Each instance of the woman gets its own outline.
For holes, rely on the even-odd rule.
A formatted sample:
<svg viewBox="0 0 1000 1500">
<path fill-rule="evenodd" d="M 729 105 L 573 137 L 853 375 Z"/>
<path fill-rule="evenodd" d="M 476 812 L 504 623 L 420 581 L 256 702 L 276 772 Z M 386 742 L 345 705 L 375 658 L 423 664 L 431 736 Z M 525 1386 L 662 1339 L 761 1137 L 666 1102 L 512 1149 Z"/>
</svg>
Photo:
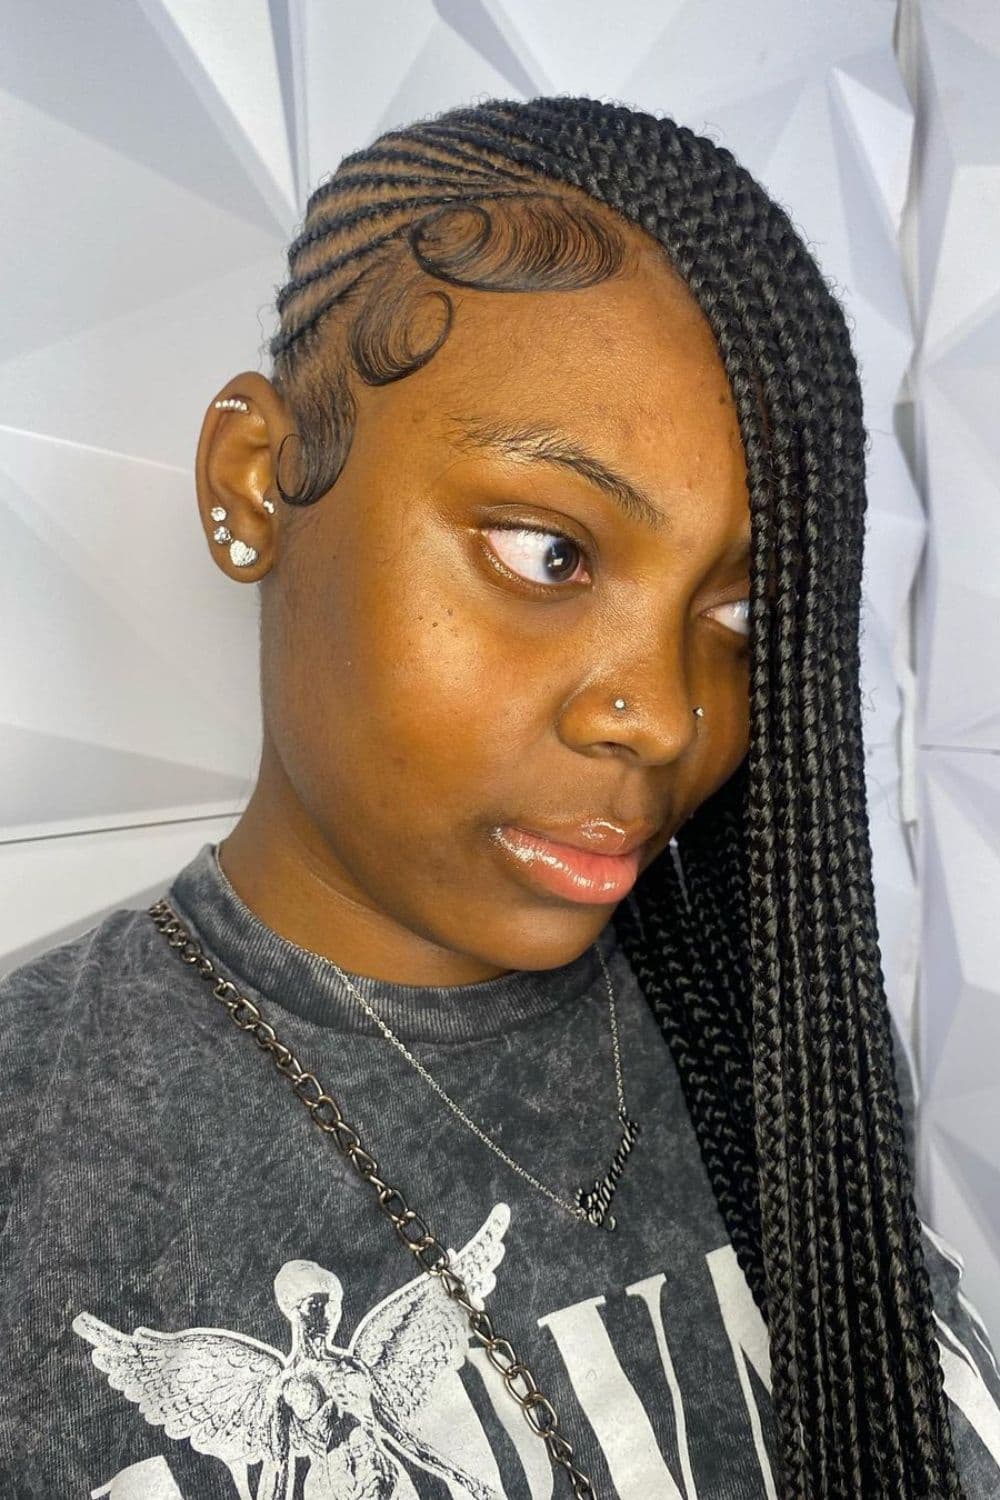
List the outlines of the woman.
<svg viewBox="0 0 1000 1500">
<path fill-rule="evenodd" d="M 149 913 L 124 910 L 9 976 L 2 988 L 8 1089 L 4 1315 L 14 1358 L 3 1432 L 9 1492 L 18 1495 L 317 1497 L 548 1496 L 986 1497 L 1000 1492 L 1000 1382 L 982 1323 L 959 1291 L 959 1263 L 914 1207 L 909 1079 L 897 1064 L 879 962 L 864 791 L 857 646 L 865 495 L 862 399 L 843 314 L 787 217 L 725 150 L 669 121 L 582 97 L 464 107 L 382 136 L 316 189 L 290 255 L 271 380 L 250 371 L 230 381 L 207 412 L 197 456 L 198 503 L 211 554 L 228 578 L 260 584 L 264 749 L 253 797 L 228 839 L 200 850 Z"/>
</svg>

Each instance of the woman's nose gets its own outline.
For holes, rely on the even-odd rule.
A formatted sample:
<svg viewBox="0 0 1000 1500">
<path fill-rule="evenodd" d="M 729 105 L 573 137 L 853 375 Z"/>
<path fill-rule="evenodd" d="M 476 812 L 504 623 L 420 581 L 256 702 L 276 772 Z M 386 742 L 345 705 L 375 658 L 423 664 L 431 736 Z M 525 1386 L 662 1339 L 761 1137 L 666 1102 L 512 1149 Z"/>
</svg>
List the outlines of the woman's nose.
<svg viewBox="0 0 1000 1500">
<path fill-rule="evenodd" d="M 559 726 L 563 741 L 583 754 L 624 754 L 649 765 L 667 764 L 681 757 L 704 730 L 704 707 L 692 699 L 685 672 L 676 664 L 672 669 L 668 660 L 662 657 L 639 666 L 633 663 L 614 672 L 608 670 L 579 690 L 564 707 Z"/>
</svg>

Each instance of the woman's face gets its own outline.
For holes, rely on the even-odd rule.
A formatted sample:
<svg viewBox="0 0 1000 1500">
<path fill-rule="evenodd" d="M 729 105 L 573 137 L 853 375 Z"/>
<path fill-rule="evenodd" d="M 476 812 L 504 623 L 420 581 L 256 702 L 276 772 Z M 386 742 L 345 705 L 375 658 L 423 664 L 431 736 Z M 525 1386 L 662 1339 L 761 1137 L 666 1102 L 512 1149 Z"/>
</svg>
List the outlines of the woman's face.
<svg viewBox="0 0 1000 1500">
<path fill-rule="evenodd" d="M 246 814 L 285 887 L 283 930 L 357 971 L 412 984 L 475 982 L 514 968 L 551 968 L 578 956 L 604 927 L 635 873 L 660 855 L 674 831 L 732 773 L 748 749 L 748 491 L 736 411 L 709 325 L 683 283 L 643 244 L 632 275 L 590 289 L 560 293 L 490 293 L 449 288 L 455 310 L 451 335 L 424 369 L 383 388 L 360 385 L 354 442 L 338 482 L 315 506 L 293 514 L 280 501 L 263 549 L 262 675 L 265 745 L 260 781 Z M 617 850 L 615 826 L 643 840 L 637 855 L 592 868 L 581 881 L 526 833 Z M 273 452 L 290 423 L 271 387 L 258 376 Z M 239 828 L 222 849 L 223 865 L 246 849 Z"/>
</svg>

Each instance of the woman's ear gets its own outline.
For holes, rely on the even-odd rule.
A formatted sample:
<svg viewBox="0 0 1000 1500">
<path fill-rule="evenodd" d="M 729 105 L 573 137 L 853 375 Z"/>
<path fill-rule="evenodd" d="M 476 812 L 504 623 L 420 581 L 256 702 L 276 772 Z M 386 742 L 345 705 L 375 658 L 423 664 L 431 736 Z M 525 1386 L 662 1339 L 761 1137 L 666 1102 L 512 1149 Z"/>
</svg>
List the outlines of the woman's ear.
<svg viewBox="0 0 1000 1500">
<path fill-rule="evenodd" d="M 283 438 L 294 429 L 286 407 L 271 382 L 257 372 L 245 372 L 231 379 L 209 405 L 202 423 L 196 458 L 196 489 L 202 525 L 214 560 L 227 575 L 242 581 L 256 582 L 269 572 L 277 558 L 280 532 L 278 509 L 280 502 L 274 482 L 278 452 Z"/>
</svg>

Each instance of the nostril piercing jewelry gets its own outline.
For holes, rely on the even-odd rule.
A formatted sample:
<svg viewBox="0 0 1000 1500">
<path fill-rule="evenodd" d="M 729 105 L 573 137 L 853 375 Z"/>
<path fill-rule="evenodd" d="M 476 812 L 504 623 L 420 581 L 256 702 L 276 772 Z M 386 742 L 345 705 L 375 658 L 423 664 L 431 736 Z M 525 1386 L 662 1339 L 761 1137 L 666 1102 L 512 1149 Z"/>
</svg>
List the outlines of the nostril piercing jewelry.
<svg viewBox="0 0 1000 1500">
<path fill-rule="evenodd" d="M 627 705 L 626 700 L 620 697 L 614 700 L 613 706 L 615 710 L 622 711 L 626 709 Z M 704 716 L 704 709 L 700 706 L 695 706 L 692 711 L 694 715 L 700 718 Z"/>
<path fill-rule="evenodd" d="M 215 409 L 224 410 L 232 410 L 244 412 L 249 412 L 250 408 L 248 403 L 244 399 L 237 397 L 232 397 L 228 398 L 220 398 L 214 402 Z"/>
</svg>

